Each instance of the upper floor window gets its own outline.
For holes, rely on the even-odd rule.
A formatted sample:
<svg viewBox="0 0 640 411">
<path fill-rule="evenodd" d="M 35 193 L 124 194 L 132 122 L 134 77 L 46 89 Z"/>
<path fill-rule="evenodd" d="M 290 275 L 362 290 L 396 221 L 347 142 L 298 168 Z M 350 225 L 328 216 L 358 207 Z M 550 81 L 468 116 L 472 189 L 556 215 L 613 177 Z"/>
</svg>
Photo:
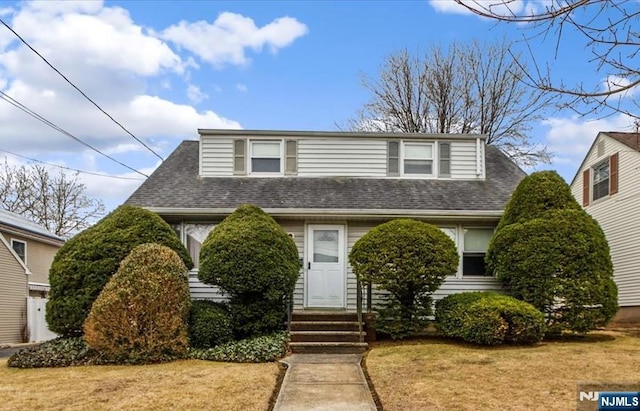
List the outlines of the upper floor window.
<svg viewBox="0 0 640 411">
<path fill-rule="evenodd" d="M 251 154 L 250 161 L 251 167 L 250 171 L 253 173 L 282 173 L 282 141 L 251 141 Z"/>
<path fill-rule="evenodd" d="M 583 206 L 587 207 L 593 201 L 606 198 L 617 193 L 619 188 L 619 153 L 615 153 L 604 160 L 597 163 L 593 166 L 583 170 L 582 175 Z"/>
<path fill-rule="evenodd" d="M 434 154 L 433 143 L 404 143 L 403 148 L 403 174 L 432 175 L 433 173 L 433 164 Z"/>
<path fill-rule="evenodd" d="M 11 245 L 13 249 L 20 259 L 25 263 L 26 263 L 26 242 L 18 240 L 12 239 L 11 241 Z"/>
<path fill-rule="evenodd" d="M 593 190 L 593 201 L 609 195 L 609 181 L 610 175 L 609 158 L 607 160 L 597 164 L 593 168 L 593 176 L 592 180 Z"/>
</svg>

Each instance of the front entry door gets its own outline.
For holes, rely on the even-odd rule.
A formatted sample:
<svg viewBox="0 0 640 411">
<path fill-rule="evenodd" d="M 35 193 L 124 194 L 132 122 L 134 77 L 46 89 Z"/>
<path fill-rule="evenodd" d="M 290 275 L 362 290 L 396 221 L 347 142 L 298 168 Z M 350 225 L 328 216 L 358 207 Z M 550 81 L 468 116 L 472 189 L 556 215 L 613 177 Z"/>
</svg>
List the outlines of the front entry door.
<svg viewBox="0 0 640 411">
<path fill-rule="evenodd" d="M 344 225 L 308 225 L 307 257 L 307 279 L 306 296 L 307 307 L 328 308 L 345 308 L 346 268 L 344 238 Z"/>
</svg>

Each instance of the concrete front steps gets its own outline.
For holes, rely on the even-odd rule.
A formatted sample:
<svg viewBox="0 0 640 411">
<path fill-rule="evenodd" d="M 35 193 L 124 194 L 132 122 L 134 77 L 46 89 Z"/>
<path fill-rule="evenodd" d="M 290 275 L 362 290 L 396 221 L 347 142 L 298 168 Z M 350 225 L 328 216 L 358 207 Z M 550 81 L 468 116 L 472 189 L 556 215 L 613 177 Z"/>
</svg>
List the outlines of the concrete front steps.
<svg viewBox="0 0 640 411">
<path fill-rule="evenodd" d="M 365 352 L 369 346 L 366 342 L 360 342 L 357 314 L 339 311 L 334 312 L 328 311 L 294 311 L 292 314 L 290 350 L 294 353 L 333 354 L 359 354 Z M 367 335 L 363 331 L 363 338 Z"/>
</svg>

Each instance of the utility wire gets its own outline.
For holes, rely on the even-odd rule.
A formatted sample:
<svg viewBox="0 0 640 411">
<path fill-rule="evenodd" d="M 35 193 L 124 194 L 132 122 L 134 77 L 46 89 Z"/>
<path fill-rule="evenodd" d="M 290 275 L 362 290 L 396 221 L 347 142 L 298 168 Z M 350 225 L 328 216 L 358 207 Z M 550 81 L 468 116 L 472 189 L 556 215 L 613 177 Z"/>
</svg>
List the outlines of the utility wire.
<svg viewBox="0 0 640 411">
<path fill-rule="evenodd" d="M 47 125 L 57 131 L 71 138 L 90 149 L 111 160 L 132 171 L 145 177 L 149 177 L 149 176 L 131 167 L 101 151 L 68 132 L 42 116 L 0 90 L 0 99 L 7 101 L 10 104 Z"/>
<path fill-rule="evenodd" d="M 164 158 L 122 125 L 121 123 L 116 120 L 93 100 L 72 82 L 54 66 L 34 48 L 1 18 L 0 17 L 0 22 L 8 29 L 24 44 L 38 56 L 52 69 L 64 79 L 69 84 L 75 89 L 113 122 L 129 135 L 161 160 L 164 161 Z"/>
<path fill-rule="evenodd" d="M 55 164 L 49 163 L 39 160 L 18 154 L 4 149 L 0 149 L 0 151 L 16 157 L 35 162 L 45 165 L 58 168 L 76 172 L 86 174 L 103 177 L 118 179 L 129 180 L 144 181 L 144 179 L 140 178 L 120 176 L 86 171 L 68 167 Z"/>
</svg>

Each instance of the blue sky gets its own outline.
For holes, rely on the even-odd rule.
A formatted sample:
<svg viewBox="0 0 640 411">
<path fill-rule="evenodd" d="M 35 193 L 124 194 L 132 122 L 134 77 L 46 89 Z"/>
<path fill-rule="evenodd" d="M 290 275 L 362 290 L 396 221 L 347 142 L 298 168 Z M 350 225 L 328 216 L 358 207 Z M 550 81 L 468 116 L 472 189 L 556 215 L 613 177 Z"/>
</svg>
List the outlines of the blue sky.
<svg viewBox="0 0 640 411">
<path fill-rule="evenodd" d="M 311 130 L 334 130 L 347 121 L 369 98 L 361 83 L 361 75 L 374 75 L 388 54 L 406 48 L 411 51 L 425 50 L 436 44 L 446 46 L 452 41 L 522 39 L 522 25 L 499 25 L 466 12 L 450 0 L 417 1 L 210 1 L 0 2 L 0 17 L 72 81 L 129 130 L 165 158 L 183 139 L 197 139 L 197 128 L 229 128 Z M 159 164 L 159 160 L 110 121 L 17 40 L 12 33 L 0 25 L 0 90 L 84 141 L 147 175 Z M 0 149 L 67 167 L 128 178 L 141 177 L 45 126 L 0 99 Z M 574 112 L 552 110 L 532 131 L 533 138 L 556 154 L 552 164 L 538 167 L 556 169 L 570 182 L 584 154 L 599 130 L 632 131 L 630 119 L 615 114 L 603 119 L 578 117 Z M 568 31 L 551 66 L 554 76 L 571 82 L 602 83 L 604 79 L 585 63 L 590 57 L 578 37 Z M 102 199 L 109 209 L 121 204 L 142 181 L 81 174 L 89 195 Z M 554 56 L 555 42 L 549 39 L 532 43 L 532 52 L 542 61 Z M 24 164 L 27 160 L 0 152 L 10 164 Z M 545 2 L 515 2 L 515 7 L 541 7 Z"/>
</svg>

